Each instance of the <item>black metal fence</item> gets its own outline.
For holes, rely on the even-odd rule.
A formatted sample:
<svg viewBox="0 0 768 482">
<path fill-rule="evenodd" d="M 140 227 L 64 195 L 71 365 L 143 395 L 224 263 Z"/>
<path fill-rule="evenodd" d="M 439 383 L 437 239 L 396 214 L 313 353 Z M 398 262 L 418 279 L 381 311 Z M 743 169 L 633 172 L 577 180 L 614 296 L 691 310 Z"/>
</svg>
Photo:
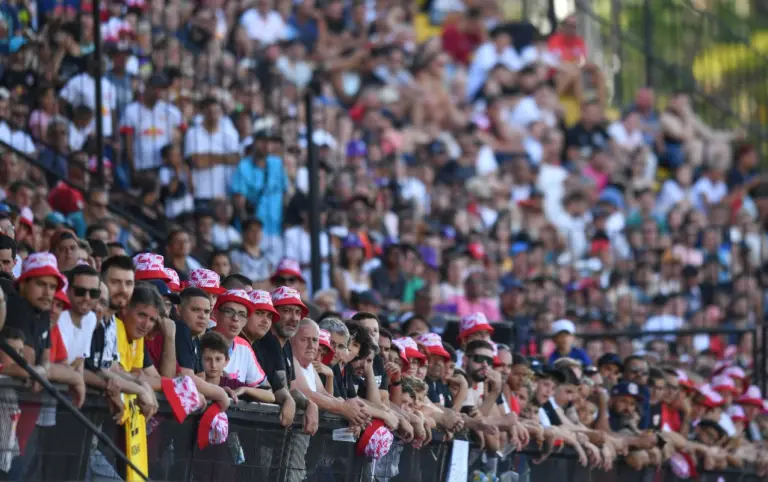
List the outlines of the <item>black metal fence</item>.
<svg viewBox="0 0 768 482">
<path fill-rule="evenodd" d="M 754 141 L 763 142 L 768 138 L 768 131 L 765 126 L 768 112 L 764 106 L 768 97 L 768 85 L 763 81 L 768 73 L 768 50 L 765 46 L 768 34 L 764 33 L 766 16 L 763 2 L 737 2 L 733 0 L 716 0 L 705 2 L 689 0 L 576 0 L 577 9 L 583 14 L 586 33 L 600 49 L 603 63 L 612 67 L 615 104 L 625 106 L 631 104 L 637 88 L 648 86 L 653 87 L 662 99 L 681 89 L 690 92 L 697 112 L 705 122 L 717 127 L 743 127 Z"/>
<path fill-rule="evenodd" d="M 419 450 L 397 442 L 388 456 L 374 463 L 369 459 L 355 456 L 355 443 L 333 441 L 332 431 L 344 425 L 338 418 L 322 415 L 319 433 L 311 437 L 302 434 L 299 425 L 287 430 L 279 426 L 276 405 L 242 404 L 229 409 L 229 438 L 226 443 L 201 450 L 197 447 L 198 416 L 192 416 L 181 425 L 176 422 L 167 403 L 163 401 L 159 412 L 148 424 L 149 479 L 157 481 L 214 482 L 239 480 L 342 482 L 372 481 L 421 482 L 455 481 L 466 472 L 470 479 L 475 470 L 494 470 L 502 480 L 526 482 L 567 478 L 567 482 L 597 481 L 648 482 L 654 481 L 673 482 L 679 480 L 668 469 L 652 467 L 637 471 L 620 462 L 613 471 L 603 472 L 581 467 L 575 457 L 567 451 L 553 454 L 542 463 L 535 462 L 542 455 L 535 447 L 509 455 L 491 454 L 470 446 L 466 460 L 462 458 L 460 467 L 452 460 L 453 442 L 436 441 Z M 18 453 L 13 438 L 0 440 L 0 479 L 49 482 L 80 480 L 98 482 L 125 480 L 114 453 L 94 441 L 95 437 L 72 414 L 50 402 L 47 396 L 30 393 L 14 380 L 4 379 L 0 385 L 0 427 L 5 435 L 11 419 L 6 417 L 18 408 L 28 413 L 40 410 L 44 415 L 37 418 L 37 426 L 25 443 L 23 456 L 14 463 L 10 475 L 3 462 L 9 463 L 12 455 Z M 102 398 L 95 394 L 89 396 L 83 411 L 104 433 L 118 441 L 121 431 L 111 419 Z M 732 482 L 758 480 L 753 469 L 747 468 L 704 474 L 702 480 Z"/>
</svg>

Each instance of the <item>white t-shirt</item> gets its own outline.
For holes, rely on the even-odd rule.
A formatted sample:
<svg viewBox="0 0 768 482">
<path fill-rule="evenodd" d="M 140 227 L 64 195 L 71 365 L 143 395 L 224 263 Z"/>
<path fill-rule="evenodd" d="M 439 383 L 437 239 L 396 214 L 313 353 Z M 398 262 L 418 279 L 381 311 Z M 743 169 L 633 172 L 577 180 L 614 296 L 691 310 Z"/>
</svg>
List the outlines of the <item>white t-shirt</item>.
<svg viewBox="0 0 768 482">
<path fill-rule="evenodd" d="M 620 121 L 615 121 L 609 125 L 607 131 L 610 137 L 622 148 L 632 150 L 642 146 L 644 142 L 644 139 L 642 133 L 639 129 L 632 132 L 628 132 L 624 124 Z"/>
<path fill-rule="evenodd" d="M 509 46 L 499 53 L 495 45 L 491 42 L 486 42 L 477 49 L 474 55 L 473 60 L 469 68 L 467 86 L 467 97 L 471 98 L 475 95 L 485 82 L 489 71 L 498 64 L 502 64 L 510 70 L 515 72 L 521 69 L 523 65 L 517 53 L 513 47 Z"/>
<path fill-rule="evenodd" d="M 651 317 L 645 322 L 643 329 L 644 332 L 649 333 L 656 331 L 672 331 L 679 330 L 684 325 L 684 321 L 679 317 L 669 314 L 664 314 Z M 676 338 L 674 335 L 664 335 L 662 338 L 667 341 L 674 342 Z M 659 338 L 658 336 L 649 339 Z"/>
<path fill-rule="evenodd" d="M 309 292 L 313 292 L 311 285 L 311 269 L 308 267 L 311 262 L 311 239 L 309 233 L 299 226 L 295 226 L 286 230 L 283 237 L 284 245 L 284 252 L 285 256 L 297 260 L 305 268 L 302 268 L 302 275 L 307 282 L 307 288 Z M 320 246 L 320 257 L 326 259 L 330 256 L 330 244 L 328 236 L 326 232 L 322 231 L 319 236 Z M 330 287 L 330 264 L 326 261 L 321 264 L 321 287 L 318 289 L 326 289 Z"/>
<path fill-rule="evenodd" d="M 21 130 L 12 131 L 11 136 L 11 146 L 24 154 L 31 155 L 35 153 L 36 149 L 34 142 L 28 134 Z"/>
<path fill-rule="evenodd" d="M 70 364 L 79 358 L 86 358 L 90 357 L 91 351 L 91 339 L 94 331 L 97 325 L 97 318 L 94 312 L 90 312 L 81 318 L 81 327 L 75 326 L 73 322 L 69 311 L 64 311 L 60 316 L 57 323 L 65 346 L 68 354 L 67 363 Z"/>
<path fill-rule="evenodd" d="M 306 368 L 302 367 L 294 358 L 294 363 L 295 367 L 299 369 L 302 373 L 309 387 L 313 392 L 317 392 L 317 379 L 316 372 L 312 364 L 309 364 Z"/>
<path fill-rule="evenodd" d="M 95 118 L 100 114 L 96 112 L 95 81 L 89 74 L 84 73 L 71 78 L 60 92 L 60 96 L 66 101 L 73 106 L 85 105 L 94 110 L 94 119 L 91 124 L 95 130 Z M 103 77 L 101 79 L 102 103 L 103 136 L 110 136 L 113 134 L 112 115 L 117 105 L 117 91 L 113 84 Z"/>
<path fill-rule="evenodd" d="M 534 98 L 530 96 L 528 96 L 521 99 L 509 112 L 506 119 L 509 124 L 522 129 L 526 129 L 531 122 L 542 120 L 542 114 Z"/>
<path fill-rule="evenodd" d="M 724 181 L 713 182 L 709 178 L 704 176 L 699 179 L 692 187 L 692 198 L 697 209 L 705 212 L 707 208 L 707 204 L 711 205 L 717 203 L 723 199 L 728 193 L 727 185 Z"/>
<path fill-rule="evenodd" d="M 246 340 L 240 337 L 236 337 L 230 350 L 230 360 L 224 370 L 229 378 L 236 379 L 250 386 L 258 386 L 265 380 L 266 376 L 257 359 L 253 350 Z"/>
<path fill-rule="evenodd" d="M 217 223 L 212 227 L 212 242 L 215 248 L 221 250 L 228 250 L 231 246 L 242 244 L 242 237 L 238 231 L 233 226 L 229 225 L 224 226 Z"/>
<path fill-rule="evenodd" d="M 239 154 L 239 139 L 236 131 L 220 127 L 216 132 L 208 132 L 203 125 L 196 125 L 188 130 L 185 136 L 185 150 L 184 157 L 188 158 L 196 154 L 214 154 L 218 155 Z M 236 167 L 235 165 L 214 165 L 216 166 L 200 169 L 191 169 L 192 179 L 195 190 L 195 199 L 206 200 L 226 196 L 230 179 Z"/>
<path fill-rule="evenodd" d="M 120 126 L 121 133 L 131 133 L 134 137 L 134 166 L 136 170 L 153 169 L 162 165 L 160 150 L 166 145 L 171 143 L 174 130 L 180 128 L 183 122 L 181 112 L 173 105 L 161 100 L 151 109 L 139 102 L 133 102 L 126 107 Z"/>
<path fill-rule="evenodd" d="M 69 144 L 70 148 L 73 152 L 81 150 L 86 142 L 87 138 L 91 135 L 95 127 L 91 124 L 81 129 L 80 129 L 72 122 L 70 122 L 68 131 L 69 133 Z"/>
<path fill-rule="evenodd" d="M 9 127 L 5 121 L 0 121 L 0 141 L 10 145 L 12 144 L 12 133 Z"/>
<path fill-rule="evenodd" d="M 287 33 L 286 25 L 279 13 L 273 10 L 267 13 L 266 16 L 262 16 L 256 9 L 248 9 L 242 16 L 240 20 L 240 24 L 245 27 L 250 39 L 259 41 L 263 45 L 269 45 L 285 38 Z"/>
</svg>

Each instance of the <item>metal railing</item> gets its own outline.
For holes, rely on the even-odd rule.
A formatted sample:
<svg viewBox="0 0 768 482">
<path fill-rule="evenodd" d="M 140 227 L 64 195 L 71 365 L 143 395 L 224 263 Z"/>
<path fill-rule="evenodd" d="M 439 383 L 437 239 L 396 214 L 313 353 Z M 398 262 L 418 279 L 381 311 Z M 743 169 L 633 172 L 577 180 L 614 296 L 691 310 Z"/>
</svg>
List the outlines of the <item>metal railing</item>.
<svg viewBox="0 0 768 482">
<path fill-rule="evenodd" d="M 768 137 L 765 121 L 768 116 L 763 106 L 768 98 L 768 85 L 763 81 L 768 73 L 768 56 L 753 43 L 753 35 L 759 24 L 738 12 L 734 2 L 727 0 L 708 1 L 706 11 L 690 0 L 636 0 L 627 2 L 618 0 L 576 0 L 576 8 L 584 16 L 591 32 L 597 32 L 603 54 L 613 66 L 614 104 L 621 106 L 630 105 L 638 88 L 648 86 L 654 88 L 661 99 L 666 98 L 678 91 L 690 92 L 697 113 L 704 121 L 715 127 L 740 127 L 749 133 L 749 137 L 762 145 Z"/>
<path fill-rule="evenodd" d="M 385 480 L 396 482 L 441 482 L 450 479 L 455 442 L 439 439 L 418 450 L 396 441 L 390 454 L 376 462 L 355 455 L 355 444 L 333 440 L 332 431 L 345 425 L 338 418 L 322 414 L 319 432 L 311 437 L 303 435 L 298 424 L 287 430 L 279 425 L 276 405 L 239 403 L 228 411 L 229 437 L 227 442 L 200 450 L 196 441 L 199 416 L 192 415 L 182 424 L 177 423 L 168 404 L 161 399 L 160 411 L 148 425 L 149 480 L 196 482 L 243 480 L 342 482 Z M 106 481 L 122 480 L 120 466 L 101 443 L 94 443 L 92 432 L 76 421 L 72 413 L 59 406 L 55 425 L 35 428 L 38 432 L 34 447 L 35 458 L 27 468 L 25 482 L 77 480 Z M 502 480 L 513 480 L 512 472 L 517 474 L 520 482 L 568 478 L 568 482 L 606 481 L 643 481 L 658 474 L 659 480 L 673 482 L 679 480 L 666 467 L 651 467 L 638 471 L 619 461 L 613 471 L 605 472 L 581 467 L 575 455 L 567 450 L 553 453 L 542 463 L 534 463 L 542 454 L 538 447 L 531 446 L 519 453 L 489 454 L 471 445 L 464 467 L 470 475 L 476 470 L 487 471 L 491 465 Z M 91 393 L 81 411 L 107 434 L 117 440 L 121 431 L 111 419 L 103 398 Z M 701 472 L 703 479 L 715 481 L 721 476 L 727 482 L 759 480 L 753 467 L 746 466 L 740 470 L 728 469 L 716 472 Z M 13 380 L 0 379 L 0 394 L 11 391 L 27 410 L 40 400 Z M 1 415 L 11 407 L 5 396 L 0 405 L 0 427 L 9 422 Z M 4 455 L 9 446 L 6 440 L 0 455 Z"/>
</svg>

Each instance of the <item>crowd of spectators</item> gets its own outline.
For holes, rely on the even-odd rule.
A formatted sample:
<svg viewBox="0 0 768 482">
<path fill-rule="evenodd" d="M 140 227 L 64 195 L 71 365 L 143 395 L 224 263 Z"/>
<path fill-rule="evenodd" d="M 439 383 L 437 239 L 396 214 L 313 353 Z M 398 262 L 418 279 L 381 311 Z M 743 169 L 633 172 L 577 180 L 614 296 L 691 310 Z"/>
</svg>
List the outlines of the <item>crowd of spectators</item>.
<svg viewBox="0 0 768 482">
<path fill-rule="evenodd" d="M 450 436 L 466 431 L 491 451 L 536 440 L 571 445 L 584 462 L 607 468 L 621 452 L 637 467 L 685 454 L 712 466 L 765 461 L 766 408 L 756 385 L 766 369 L 753 358 L 754 335 L 766 315 L 768 186 L 758 168 L 759 155 L 739 130 L 717 131 L 700 120 L 686 92 L 672 92 L 659 102 L 652 88 L 639 89 L 632 104 L 613 111 L 600 65 L 578 32 L 577 16 L 566 17 L 548 37 L 525 22 L 506 22 L 503 3 L 493 0 L 427 1 L 221 1 L 103 0 L 98 33 L 90 2 L 9 0 L 0 5 L 0 266 L 7 305 L 4 340 L 18 345 L 28 362 L 52 380 L 70 385 L 74 402 L 82 403 L 85 385 L 103 388 L 119 420 L 124 409 L 120 393 L 135 396 L 144 416 L 153 416 L 164 379 L 174 379 L 224 410 L 236 399 L 280 404 L 280 423 L 291 424 L 298 405 L 308 434 L 316 431 L 318 409 L 342 415 L 355 428 L 374 426 L 408 443 L 425 444 L 435 428 Z M 321 286 L 312 286 L 309 205 L 320 203 Z M 309 200 L 308 144 L 319 158 L 320 201 Z M 313 138 L 307 139 L 304 93 L 313 91 Z M 674 334 L 680 330 L 730 328 L 731 334 Z M 26 378 L 26 372 L 5 358 L 2 373 Z M 96 113 L 95 85 L 101 71 L 101 113 Z M 102 124 L 103 152 L 96 151 L 96 120 Z M 104 57 L 95 57 L 94 38 L 100 32 Z"/>
</svg>

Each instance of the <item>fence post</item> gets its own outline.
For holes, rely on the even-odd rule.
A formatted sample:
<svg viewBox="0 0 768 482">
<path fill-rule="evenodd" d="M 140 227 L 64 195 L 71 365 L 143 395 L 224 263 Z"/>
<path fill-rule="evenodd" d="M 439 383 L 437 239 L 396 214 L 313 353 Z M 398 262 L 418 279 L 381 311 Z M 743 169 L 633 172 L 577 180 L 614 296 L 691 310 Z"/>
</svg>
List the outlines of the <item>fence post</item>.
<svg viewBox="0 0 768 482">
<path fill-rule="evenodd" d="M 305 107 L 308 166 L 309 176 L 309 192 L 310 204 L 309 208 L 310 224 L 311 258 L 311 269 L 312 295 L 322 288 L 322 265 L 320 245 L 320 233 L 321 229 L 320 214 L 320 202 L 321 196 L 319 184 L 319 162 L 313 140 L 314 130 L 314 103 L 316 92 L 319 96 L 319 82 L 316 72 L 305 93 Z"/>
<path fill-rule="evenodd" d="M 104 74 L 101 43 L 101 4 L 100 0 L 93 0 L 92 7 L 92 14 L 94 25 L 94 54 L 95 58 L 96 72 L 90 72 L 94 76 L 95 84 L 95 140 L 98 183 L 100 187 L 105 185 L 103 156 L 103 120 L 102 77 Z"/>
<path fill-rule="evenodd" d="M 617 57 L 620 62 L 623 58 L 623 51 L 621 39 L 621 0 L 611 0 L 611 29 L 609 42 L 611 55 Z M 624 103 L 623 92 L 623 88 L 622 69 L 618 68 L 614 74 L 614 81 L 613 98 L 620 103 Z M 613 66 L 613 58 L 611 64 Z"/>
<path fill-rule="evenodd" d="M 653 18 L 651 0 L 644 0 L 643 6 L 644 16 L 643 14 L 644 24 L 644 50 L 646 77 L 646 85 L 653 88 Z"/>
</svg>

